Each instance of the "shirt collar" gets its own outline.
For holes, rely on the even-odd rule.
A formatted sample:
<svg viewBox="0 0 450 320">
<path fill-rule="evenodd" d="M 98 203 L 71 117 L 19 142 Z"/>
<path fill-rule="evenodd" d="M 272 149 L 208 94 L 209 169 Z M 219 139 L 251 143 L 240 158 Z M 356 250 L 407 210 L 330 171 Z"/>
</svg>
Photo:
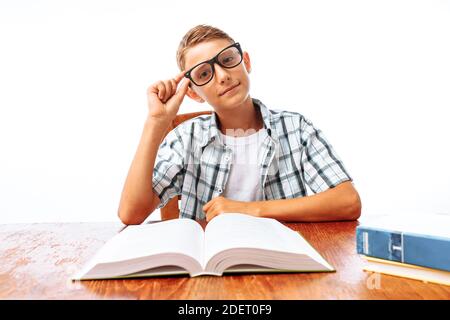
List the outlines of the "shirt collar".
<svg viewBox="0 0 450 320">
<path fill-rule="evenodd" d="M 254 107 L 259 109 L 261 113 L 264 124 L 264 128 L 266 129 L 268 134 L 271 138 L 276 138 L 273 136 L 274 132 L 272 129 L 272 115 L 269 109 L 258 99 L 252 98 L 253 103 Z M 202 147 L 215 140 L 219 135 L 218 122 L 217 115 L 214 111 L 211 116 L 207 125 L 209 129 L 207 134 L 203 136 Z"/>
</svg>

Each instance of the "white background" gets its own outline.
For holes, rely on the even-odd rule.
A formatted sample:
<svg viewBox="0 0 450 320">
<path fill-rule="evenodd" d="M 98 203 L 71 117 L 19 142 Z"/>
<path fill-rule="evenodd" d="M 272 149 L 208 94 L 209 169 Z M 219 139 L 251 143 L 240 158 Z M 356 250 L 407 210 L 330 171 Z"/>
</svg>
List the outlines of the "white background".
<svg viewBox="0 0 450 320">
<path fill-rule="evenodd" d="M 450 66 L 450 1 L 234 1 L 77 1 L 0 0 L 0 222 L 99 221 L 118 221 L 117 209 L 123 184 L 138 143 L 146 115 L 146 88 L 156 80 L 170 78 L 177 73 L 175 54 L 179 42 L 187 30 L 200 23 L 211 24 L 226 31 L 249 52 L 253 65 L 251 95 L 272 108 L 300 112 L 321 129 L 337 151 L 354 180 L 363 202 L 363 216 L 378 214 L 450 213 L 450 154 L 449 150 Z M 179 112 L 187 112 L 211 109 L 205 104 L 198 104 L 186 98 Z"/>
</svg>

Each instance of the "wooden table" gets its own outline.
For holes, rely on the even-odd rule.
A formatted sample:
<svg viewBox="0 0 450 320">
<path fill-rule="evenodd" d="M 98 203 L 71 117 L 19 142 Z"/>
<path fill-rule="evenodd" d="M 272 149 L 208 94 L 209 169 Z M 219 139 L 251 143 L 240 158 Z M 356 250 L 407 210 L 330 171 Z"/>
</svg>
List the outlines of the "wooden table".
<svg viewBox="0 0 450 320">
<path fill-rule="evenodd" d="M 363 260 L 356 254 L 355 241 L 355 230 L 357 222 L 311 223 L 288 223 L 289 227 L 300 232 L 336 269 L 336 273 L 261 274 L 239 275 L 228 275 L 221 277 L 207 276 L 194 278 L 184 277 L 85 281 L 73 282 L 68 278 L 85 263 L 107 240 L 125 227 L 120 223 L 100 223 L 6 224 L 0 225 L 0 299 L 172 299 L 450 299 L 450 287 L 385 275 L 367 273 L 362 270 Z"/>
</svg>

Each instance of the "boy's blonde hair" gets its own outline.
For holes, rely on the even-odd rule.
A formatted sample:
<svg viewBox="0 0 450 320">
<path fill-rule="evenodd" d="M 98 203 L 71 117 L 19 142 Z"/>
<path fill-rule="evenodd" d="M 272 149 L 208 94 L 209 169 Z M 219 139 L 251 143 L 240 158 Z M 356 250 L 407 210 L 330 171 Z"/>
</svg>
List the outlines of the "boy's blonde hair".
<svg viewBox="0 0 450 320">
<path fill-rule="evenodd" d="M 202 24 L 194 27 L 187 32 L 181 41 L 178 48 L 176 56 L 178 66 L 182 72 L 185 67 L 185 54 L 188 49 L 200 43 L 215 39 L 227 39 L 233 43 L 235 42 L 228 34 L 221 30 L 217 28 L 207 25 Z"/>
</svg>

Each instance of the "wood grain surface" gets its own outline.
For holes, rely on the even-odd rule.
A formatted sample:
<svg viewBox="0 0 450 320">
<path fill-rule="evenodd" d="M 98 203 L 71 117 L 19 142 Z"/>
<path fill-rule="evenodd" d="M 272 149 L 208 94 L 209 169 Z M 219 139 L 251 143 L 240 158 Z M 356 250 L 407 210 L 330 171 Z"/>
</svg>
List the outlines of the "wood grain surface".
<svg viewBox="0 0 450 320">
<path fill-rule="evenodd" d="M 300 232 L 326 260 L 338 271 L 331 273 L 259 274 L 229 275 L 221 277 L 207 276 L 192 278 L 185 276 L 120 280 L 72 281 L 68 278 L 83 265 L 109 239 L 125 227 L 120 223 L 102 223 L 6 224 L 0 225 L 0 299 L 450 299 L 450 287 L 397 277 L 366 272 L 362 271 L 363 261 L 356 253 L 355 230 L 358 222 L 308 223 L 290 223 L 286 225 Z"/>
</svg>

